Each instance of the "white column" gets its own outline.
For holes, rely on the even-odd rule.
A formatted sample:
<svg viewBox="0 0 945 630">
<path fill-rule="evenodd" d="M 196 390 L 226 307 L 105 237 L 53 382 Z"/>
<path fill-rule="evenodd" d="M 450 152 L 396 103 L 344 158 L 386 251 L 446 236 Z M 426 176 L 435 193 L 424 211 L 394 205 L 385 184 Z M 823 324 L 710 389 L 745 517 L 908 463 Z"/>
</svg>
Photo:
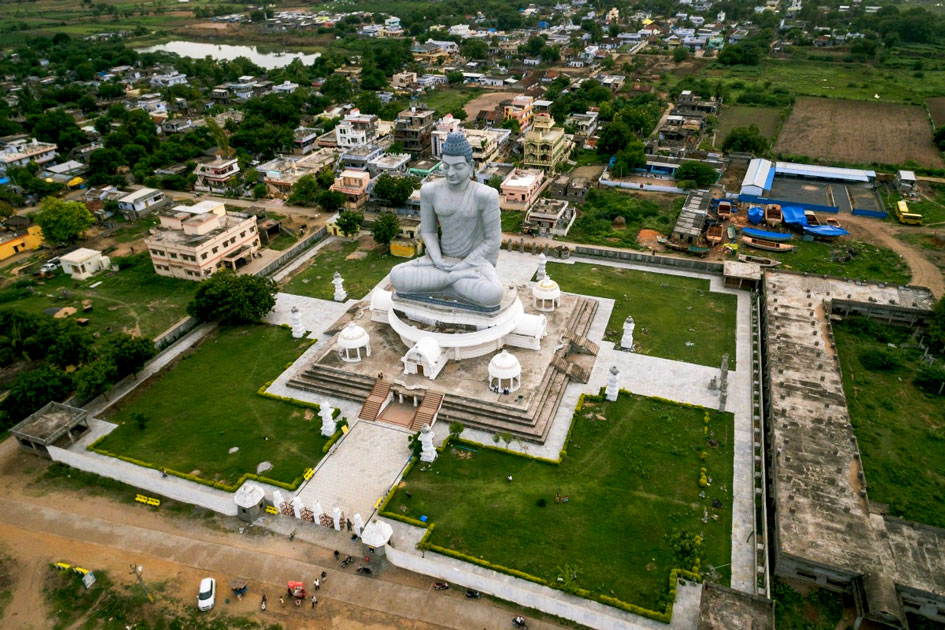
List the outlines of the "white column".
<svg viewBox="0 0 945 630">
<path fill-rule="evenodd" d="M 341 512 L 340 508 L 336 507 L 333 510 L 333 514 L 332 516 L 335 530 L 341 531 Z"/>
<path fill-rule="evenodd" d="M 334 410 L 330 403 L 325 399 L 320 406 L 319 415 L 322 421 L 321 431 L 321 435 L 325 437 L 330 437 L 336 432 L 336 422 L 333 416 Z"/>
<path fill-rule="evenodd" d="M 609 371 L 610 374 L 605 392 L 605 398 L 610 402 L 616 401 L 619 393 L 618 380 L 619 371 L 616 366 L 613 366 Z"/>
<path fill-rule="evenodd" d="M 422 449 L 420 459 L 423 462 L 433 462 L 438 457 L 433 442 L 433 433 L 431 427 L 425 424 L 421 430 L 420 438 Z"/>
<path fill-rule="evenodd" d="M 293 509 L 294 515 L 297 519 L 301 519 L 301 510 L 303 506 L 301 500 L 298 496 L 294 496 L 291 501 L 291 505 Z"/>
<path fill-rule="evenodd" d="M 347 298 L 347 294 L 343 287 L 343 280 L 339 272 L 335 271 L 332 282 L 334 286 L 334 292 L 333 299 L 337 302 L 344 302 Z"/>
<path fill-rule="evenodd" d="M 359 512 L 354 515 L 353 525 L 354 531 L 356 535 L 360 536 L 364 526 L 363 520 Z"/>
<path fill-rule="evenodd" d="M 301 321 L 301 318 L 299 310 L 297 306 L 293 306 L 290 312 L 290 320 L 292 328 L 292 336 L 297 339 L 303 337 L 305 331 Z"/>
<path fill-rule="evenodd" d="M 546 275 L 546 270 L 545 270 L 547 259 L 543 252 L 538 255 L 538 266 L 536 276 L 536 281 L 542 280 Z"/>
</svg>

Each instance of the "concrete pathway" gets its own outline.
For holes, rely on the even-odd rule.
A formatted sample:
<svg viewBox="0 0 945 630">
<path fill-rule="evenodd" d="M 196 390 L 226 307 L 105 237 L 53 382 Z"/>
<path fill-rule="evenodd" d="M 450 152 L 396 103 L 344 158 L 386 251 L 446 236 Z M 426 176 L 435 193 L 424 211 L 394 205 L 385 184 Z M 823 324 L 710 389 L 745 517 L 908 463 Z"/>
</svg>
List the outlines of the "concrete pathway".
<svg viewBox="0 0 945 630">
<path fill-rule="evenodd" d="M 344 302 L 337 302 L 280 292 L 276 294 L 276 304 L 272 311 L 264 317 L 264 321 L 269 324 L 292 326 L 291 310 L 294 306 L 298 308 L 302 323 L 310 338 L 322 338 L 326 329 L 341 317 L 355 301 L 351 300 Z"/>
<path fill-rule="evenodd" d="M 331 514 L 335 507 L 340 508 L 347 518 L 353 520 L 356 513 L 360 514 L 366 523 L 373 513 L 376 505 L 399 479 L 412 454 L 408 446 L 408 440 L 412 433 L 408 430 L 396 426 L 364 421 L 356 421 L 353 426 L 327 457 L 323 457 L 312 478 L 295 493 L 301 499 L 304 506 L 311 507 L 318 500 L 324 512 Z"/>
</svg>

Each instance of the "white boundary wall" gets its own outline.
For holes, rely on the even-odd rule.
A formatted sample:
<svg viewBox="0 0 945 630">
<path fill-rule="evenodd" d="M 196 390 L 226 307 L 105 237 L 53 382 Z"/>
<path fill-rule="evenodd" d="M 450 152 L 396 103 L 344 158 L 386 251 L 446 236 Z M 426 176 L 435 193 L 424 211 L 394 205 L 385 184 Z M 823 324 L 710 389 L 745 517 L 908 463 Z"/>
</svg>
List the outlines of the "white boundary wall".
<svg viewBox="0 0 945 630">
<path fill-rule="evenodd" d="M 223 514 L 233 516 L 237 515 L 237 507 L 234 502 L 232 494 L 173 476 L 162 477 L 160 471 L 135 465 L 116 459 L 92 453 L 85 453 L 49 446 L 48 451 L 52 460 L 78 469 L 122 482 L 140 490 L 145 494 L 152 493 L 190 504 L 198 505 Z"/>
</svg>

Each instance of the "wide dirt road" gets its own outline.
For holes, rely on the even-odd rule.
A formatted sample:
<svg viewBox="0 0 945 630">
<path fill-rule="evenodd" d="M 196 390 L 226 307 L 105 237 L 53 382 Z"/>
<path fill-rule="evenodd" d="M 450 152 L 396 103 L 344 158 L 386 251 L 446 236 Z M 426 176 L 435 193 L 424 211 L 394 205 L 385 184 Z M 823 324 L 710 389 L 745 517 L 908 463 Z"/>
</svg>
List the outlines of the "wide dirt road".
<svg viewBox="0 0 945 630">
<path fill-rule="evenodd" d="M 0 444 L 0 554 L 13 559 L 13 597 L 0 622 L 0 629 L 40 630 L 48 627 L 42 592 L 47 564 L 64 561 L 95 570 L 106 570 L 116 582 L 131 584 L 130 566 L 141 565 L 146 583 L 161 587 L 156 607 L 173 610 L 192 605 L 200 577 L 216 577 L 219 591 L 215 610 L 209 614 L 254 615 L 261 621 L 278 623 L 288 630 L 314 627 L 365 630 L 403 628 L 408 630 L 504 628 L 516 611 L 487 600 L 466 600 L 459 588 L 443 593 L 431 590 L 432 579 L 382 564 L 376 577 L 363 577 L 339 567 L 328 549 L 250 528 L 240 535 L 236 519 L 177 517 L 135 504 L 123 503 L 83 491 L 61 490 L 47 482 L 32 484 L 48 464 L 33 456 L 19 452 L 11 437 Z M 310 607 L 279 606 L 278 598 L 287 580 L 310 581 L 324 569 L 329 578 L 318 594 L 320 600 L 315 610 Z M 248 596 L 237 602 L 228 591 L 229 580 L 239 576 L 250 578 Z M 554 624 L 529 618 L 529 627 L 543 629 L 560 628 Z M 269 610 L 264 614 L 257 609 L 262 592 L 268 594 Z"/>
</svg>

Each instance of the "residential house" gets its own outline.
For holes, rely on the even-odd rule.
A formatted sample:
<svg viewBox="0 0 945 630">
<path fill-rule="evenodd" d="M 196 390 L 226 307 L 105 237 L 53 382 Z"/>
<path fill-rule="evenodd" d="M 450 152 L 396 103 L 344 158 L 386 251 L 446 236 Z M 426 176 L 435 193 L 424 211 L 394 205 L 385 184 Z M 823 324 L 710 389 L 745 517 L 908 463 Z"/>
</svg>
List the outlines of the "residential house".
<svg viewBox="0 0 945 630">
<path fill-rule="evenodd" d="M 342 193 L 346 197 L 342 207 L 348 210 L 361 210 L 368 200 L 368 188 L 371 181 L 371 176 L 368 172 L 346 169 L 336 178 L 329 190 Z"/>
<path fill-rule="evenodd" d="M 513 119 L 518 121 L 521 132 L 527 131 L 531 124 L 533 116 L 533 109 L 534 98 L 526 95 L 517 95 L 510 102 L 503 107 L 504 120 Z"/>
<path fill-rule="evenodd" d="M 442 74 L 425 74 L 416 79 L 417 87 L 426 90 L 434 88 L 439 85 L 444 85 L 448 83 L 447 77 Z"/>
<path fill-rule="evenodd" d="M 236 158 L 227 158 L 219 157 L 210 162 L 197 165 L 194 172 L 197 178 L 195 190 L 203 192 L 211 192 L 221 194 L 234 185 L 239 175 L 240 169 Z"/>
<path fill-rule="evenodd" d="M 500 191 L 500 209 L 505 210 L 527 211 L 532 205 L 546 186 L 544 172 L 540 169 L 523 169 L 517 168 L 512 171 L 501 184 Z"/>
<path fill-rule="evenodd" d="M 416 155 L 428 155 L 430 148 L 430 138 L 435 122 L 435 114 L 433 110 L 412 107 L 399 113 L 395 123 L 393 134 L 393 142 L 401 144 L 406 152 Z"/>
<path fill-rule="evenodd" d="M 137 102 L 137 107 L 152 115 L 167 115 L 167 110 L 166 104 L 162 99 L 161 95 L 157 93 L 150 93 L 139 96 Z"/>
<path fill-rule="evenodd" d="M 316 143 L 319 133 L 318 129 L 300 126 L 293 131 L 293 153 L 297 155 L 306 155 L 316 150 Z"/>
<path fill-rule="evenodd" d="M 169 134 L 186 133 L 194 129 L 193 121 L 189 118 L 177 118 L 165 120 L 161 125 L 162 132 Z"/>
<path fill-rule="evenodd" d="M 286 198 L 291 192 L 292 187 L 302 177 L 306 175 L 314 175 L 326 167 L 330 167 L 334 164 L 336 156 L 334 152 L 328 149 L 319 149 L 304 155 L 281 156 L 257 166 L 258 171 L 263 177 L 263 181 L 266 185 L 268 195 L 275 198 Z"/>
<path fill-rule="evenodd" d="M 377 138 L 378 132 L 378 117 L 374 115 L 362 114 L 356 107 L 334 128 L 338 147 L 345 149 L 369 144 Z"/>
<path fill-rule="evenodd" d="M 369 162 L 384 153 L 384 149 L 379 146 L 371 144 L 366 144 L 350 148 L 339 156 L 339 164 L 342 169 L 367 171 L 369 168 Z"/>
<path fill-rule="evenodd" d="M 43 165 L 57 158 L 57 144 L 42 142 L 29 138 L 14 141 L 6 144 L 0 152 L 0 171 L 6 171 L 9 166 L 25 166 L 31 162 Z"/>
<path fill-rule="evenodd" d="M 169 201 L 163 191 L 145 187 L 124 195 L 117 200 L 119 209 L 126 218 L 131 219 L 138 219 L 162 207 L 168 205 Z"/>
<path fill-rule="evenodd" d="M 25 251 L 38 249 L 44 242 L 43 235 L 41 229 L 38 225 L 33 224 L 19 229 L 15 229 L 5 228 L 9 231 L 0 232 L 0 261 L 4 260 L 18 253 Z"/>
<path fill-rule="evenodd" d="M 391 86 L 396 89 L 404 89 L 402 90 L 410 89 L 418 83 L 418 77 L 416 72 L 404 71 L 393 75 L 391 81 Z"/>
<path fill-rule="evenodd" d="M 161 215 L 159 225 L 151 229 L 151 235 L 145 239 L 155 271 L 159 275 L 195 280 L 201 280 L 222 269 L 236 270 L 249 263 L 260 246 L 256 217 L 252 215 L 226 212 L 224 205 L 218 202 L 205 201 L 193 206 L 177 206 Z"/>
<path fill-rule="evenodd" d="M 536 117 L 533 129 L 524 135 L 524 155 L 522 163 L 527 166 L 535 166 L 553 170 L 568 157 L 572 144 L 571 137 L 565 133 L 564 128 L 554 126 L 554 121 L 548 114 L 541 114 Z"/>
<path fill-rule="evenodd" d="M 163 88 L 187 84 L 187 75 L 177 72 L 170 72 L 168 73 L 155 75 L 151 77 L 150 82 L 151 85 L 156 87 Z"/>
<path fill-rule="evenodd" d="M 61 264 L 63 272 L 68 275 L 74 280 L 84 280 L 90 277 L 99 271 L 110 268 L 110 261 L 109 257 L 103 255 L 101 251 L 87 248 L 79 248 L 71 252 L 60 257 Z"/>
<path fill-rule="evenodd" d="M 523 232 L 535 234 L 541 236 L 566 236 L 577 216 L 575 209 L 568 201 L 564 200 L 545 198 L 539 198 L 528 211 L 523 223 Z"/>
<path fill-rule="evenodd" d="M 374 158 L 368 162 L 368 168 L 370 173 L 374 176 L 378 176 L 382 174 L 397 175 L 404 174 L 407 170 L 407 166 L 411 159 L 411 155 L 404 153 L 385 153 Z"/>
</svg>

